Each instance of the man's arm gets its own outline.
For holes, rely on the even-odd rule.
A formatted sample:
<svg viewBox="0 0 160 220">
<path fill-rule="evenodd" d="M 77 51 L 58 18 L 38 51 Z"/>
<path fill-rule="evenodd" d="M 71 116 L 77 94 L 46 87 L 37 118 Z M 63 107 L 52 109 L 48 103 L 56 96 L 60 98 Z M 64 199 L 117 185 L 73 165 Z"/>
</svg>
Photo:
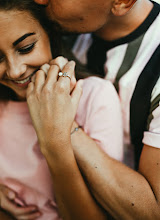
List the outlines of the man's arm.
<svg viewBox="0 0 160 220">
<path fill-rule="evenodd" d="M 133 170 L 121 163 L 111 158 L 107 155 L 96 145 L 94 141 L 89 138 L 83 131 L 79 131 L 72 137 L 72 141 L 74 148 L 74 152 L 79 166 L 88 183 L 91 190 L 98 201 L 103 207 L 106 210 L 116 219 L 127 219 L 125 220 L 132 219 L 160 219 L 160 207 L 159 203 L 160 197 L 160 150 L 149 146 L 144 146 L 140 161 L 139 173 Z"/>
<path fill-rule="evenodd" d="M 48 163 L 52 176 L 54 189 L 56 200 L 60 214 L 63 219 L 72 220 L 70 219 L 77 220 L 91 220 L 89 219 L 96 220 L 106 220 L 107 216 L 105 212 L 100 207 L 92 196 L 86 185 L 78 167 L 73 154 L 73 151 L 66 148 L 66 152 L 61 151 L 65 144 L 69 145 L 69 143 L 64 143 L 61 141 L 62 147 L 59 145 L 60 151 L 57 153 L 51 151 L 49 154 L 45 154 L 46 159 Z"/>
</svg>

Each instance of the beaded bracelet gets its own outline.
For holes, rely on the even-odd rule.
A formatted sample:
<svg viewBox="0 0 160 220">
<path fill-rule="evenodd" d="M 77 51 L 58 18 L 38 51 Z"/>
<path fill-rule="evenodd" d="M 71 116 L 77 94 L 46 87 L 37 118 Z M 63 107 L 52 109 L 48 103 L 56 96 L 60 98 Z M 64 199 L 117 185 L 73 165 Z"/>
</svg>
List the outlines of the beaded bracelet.
<svg viewBox="0 0 160 220">
<path fill-rule="evenodd" d="M 71 135 L 75 132 L 79 130 L 79 129 L 83 127 L 81 126 L 79 126 L 75 128 L 74 129 L 71 133 Z"/>
</svg>

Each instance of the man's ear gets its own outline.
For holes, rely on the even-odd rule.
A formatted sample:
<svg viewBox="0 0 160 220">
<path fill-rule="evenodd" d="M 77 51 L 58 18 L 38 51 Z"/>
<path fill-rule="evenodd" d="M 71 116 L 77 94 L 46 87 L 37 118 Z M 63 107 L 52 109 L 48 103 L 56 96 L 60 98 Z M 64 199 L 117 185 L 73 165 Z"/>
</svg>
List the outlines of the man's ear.
<svg viewBox="0 0 160 220">
<path fill-rule="evenodd" d="M 116 16 L 122 16 L 126 14 L 133 6 L 134 4 L 137 0 L 115 0 L 112 7 L 112 13 Z"/>
<path fill-rule="evenodd" d="M 37 4 L 46 5 L 48 5 L 49 0 L 34 0 Z"/>
</svg>

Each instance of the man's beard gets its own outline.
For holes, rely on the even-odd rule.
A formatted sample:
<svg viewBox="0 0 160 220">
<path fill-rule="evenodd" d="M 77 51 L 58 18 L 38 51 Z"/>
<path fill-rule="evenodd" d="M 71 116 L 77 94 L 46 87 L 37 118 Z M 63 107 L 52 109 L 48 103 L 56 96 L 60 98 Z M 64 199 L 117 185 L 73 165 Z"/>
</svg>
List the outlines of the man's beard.
<svg viewBox="0 0 160 220">
<path fill-rule="evenodd" d="M 63 35 L 74 35 L 72 34 L 76 35 L 79 35 L 79 32 L 73 31 L 69 31 L 67 30 L 63 27 L 57 22 L 52 20 L 50 20 L 50 22 L 52 25 L 51 29 L 53 27 L 54 30 L 61 33 Z"/>
</svg>

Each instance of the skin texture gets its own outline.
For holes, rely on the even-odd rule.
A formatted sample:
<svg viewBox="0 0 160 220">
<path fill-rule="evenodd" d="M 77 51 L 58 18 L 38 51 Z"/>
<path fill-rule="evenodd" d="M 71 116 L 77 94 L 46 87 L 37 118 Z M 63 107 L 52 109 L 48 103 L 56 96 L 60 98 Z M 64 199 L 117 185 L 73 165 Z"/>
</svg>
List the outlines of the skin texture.
<svg viewBox="0 0 160 220">
<path fill-rule="evenodd" d="M 13 82 L 16 80 L 21 80 L 26 78 L 29 76 L 43 64 L 50 61 L 52 57 L 51 55 L 50 46 L 49 40 L 47 35 L 43 29 L 37 21 L 27 12 L 13 11 L 9 11 L 5 12 L 0 10 L 0 33 L 1 31 L 0 40 L 0 83 L 10 88 L 15 91 L 17 95 L 17 99 L 22 100 L 26 100 L 26 92 L 28 85 L 21 87 Z M 6 188 L 6 186 L 0 185 L 0 200 L 1 208 L 7 211 L 13 215 L 17 219 L 34 219 L 41 215 L 36 206 L 32 205 L 27 207 L 19 207 L 15 201 L 17 200 L 17 196 L 15 192 L 10 189 Z M 27 37 L 22 41 L 15 46 L 13 44 L 16 40 L 28 33 L 35 33 L 32 35 Z M 13 198 L 7 198 L 8 191 L 11 191 Z M 3 217 L 3 212 L 1 212 L 1 217 L 5 218 L 6 214 L 5 213 Z M 27 49 L 27 53 L 24 53 L 25 49 Z M 35 43 L 35 47 L 32 47 L 34 44 Z M 32 48 L 31 50 L 27 48 Z"/>
<path fill-rule="evenodd" d="M 112 159 L 103 153 L 89 137 L 85 135 L 81 129 L 73 135 L 71 140 L 70 134 L 75 112 L 81 91 L 80 86 L 76 86 L 70 96 L 70 82 L 68 78 L 59 78 L 51 76 L 53 74 L 48 74 L 48 78 L 45 80 L 43 70 L 40 74 L 36 74 L 35 83 L 30 82 L 27 92 L 28 103 L 32 119 L 40 142 L 41 150 L 46 158 L 53 177 L 57 201 L 63 217 L 66 219 L 106 219 L 101 210 L 97 208 L 96 204 L 90 195 L 90 193 L 84 182 L 79 169 L 80 168 L 87 181 L 91 190 L 98 201 L 115 219 L 160 219 L 159 201 L 160 197 L 159 193 L 160 179 L 159 162 L 160 154 L 159 149 L 152 148 L 151 146 L 144 146 L 140 161 L 139 172 L 136 172 L 122 164 Z M 143 20 L 152 7 L 151 3 L 145 1 L 139 1 L 132 10 L 127 14 L 127 18 L 130 12 L 133 15 L 133 10 L 144 9 L 140 7 L 145 2 L 145 9 L 149 9 L 143 14 L 143 19 L 137 19 L 138 23 Z M 62 71 L 69 71 L 73 74 L 74 64 L 69 62 Z M 57 76 L 59 69 L 57 66 L 53 65 L 50 70 Z M 117 8 L 113 13 L 122 16 L 125 10 L 117 11 Z M 127 32 L 122 24 L 123 17 L 121 20 L 122 35 Z M 111 32 L 110 37 L 111 39 L 120 35 Z M 47 108 L 47 116 L 38 118 L 41 113 L 43 115 Z M 40 136 L 43 132 L 47 135 L 47 139 Z M 133 29 L 137 25 L 129 26 L 129 30 Z M 109 26 L 111 31 L 113 22 Z M 50 113 L 51 109 L 55 112 L 52 114 Z M 74 203 L 78 200 L 78 206 Z M 110 29 L 105 29 L 104 33 Z M 53 109 L 53 100 L 55 100 Z M 42 129 L 41 123 L 44 125 Z M 116 20 L 113 19 L 116 25 Z M 40 99 L 36 100 L 38 96 Z M 53 133 L 49 131 L 52 129 Z M 74 150 L 73 154 L 72 146 Z M 75 153 L 76 161 L 74 157 Z M 76 162 L 78 162 L 78 167 Z"/>
<path fill-rule="evenodd" d="M 79 220 L 84 219 L 84 220 L 93 219 L 106 219 L 105 213 L 99 207 L 91 195 L 82 177 L 76 162 L 72 149 L 70 134 L 72 126 L 72 122 L 75 116 L 79 100 L 82 92 L 81 81 L 79 81 L 71 95 L 70 94 L 70 79 L 67 77 L 57 77 L 58 75 L 59 69 L 57 65 L 51 65 L 48 71 L 47 77 L 45 80 L 45 74 L 43 70 L 38 71 L 35 78 L 35 82 L 29 84 L 27 92 L 27 100 L 32 120 L 39 140 L 41 151 L 45 157 L 52 174 L 53 182 L 56 198 L 61 216 L 65 219 L 75 219 Z M 75 63 L 71 61 L 66 64 L 62 70 L 62 72 L 67 72 L 73 75 L 74 71 Z M 59 127 L 64 127 L 63 132 L 59 133 Z M 66 102 L 70 103 L 66 110 Z M 52 117 L 52 123 L 50 120 Z"/>
<path fill-rule="evenodd" d="M 71 32 L 85 33 L 89 32 L 93 32 L 102 38 L 108 40 L 113 40 L 124 36 L 130 33 L 138 27 L 143 21 L 146 17 L 150 11 L 152 7 L 152 3 L 147 0 L 106 0 L 71 0 L 33 0 L 39 4 L 42 4 L 46 6 L 46 10 L 50 19 L 55 21 L 65 30 Z"/>
<path fill-rule="evenodd" d="M 151 146 L 144 145 L 140 160 L 139 171 L 137 172 L 118 162 L 105 155 L 87 135 L 80 129 L 72 138 L 72 144 L 75 156 L 79 166 L 89 185 L 90 189 L 100 204 L 116 219 L 134 219 L 146 220 L 160 219 L 160 207 L 159 203 L 160 199 L 160 150 Z M 90 31 L 94 32 L 103 39 L 112 40 L 125 36 L 130 33 L 142 23 L 152 8 L 152 3 L 146 0 L 139 0 L 134 5 L 134 1 L 125 0 L 119 1 L 110 1 L 109 6 L 105 4 L 106 1 L 97 1 L 97 5 L 104 3 L 104 12 L 99 9 L 102 7 L 97 7 L 97 14 L 99 10 L 101 16 L 93 20 L 95 1 L 85 1 L 81 0 L 77 2 L 72 1 L 72 6 L 68 7 L 71 2 L 66 0 L 64 6 L 64 8 L 61 0 L 34 0 L 39 3 L 47 5 L 48 15 L 66 29 L 70 31 L 85 32 Z M 89 13 L 87 19 L 85 15 L 88 5 L 93 6 L 93 12 L 90 8 L 91 17 Z M 75 13 L 74 18 L 77 17 L 73 22 L 70 18 L 74 12 L 75 4 L 76 6 Z M 58 147 L 54 148 L 51 143 L 49 152 L 54 152 Z M 67 144 L 64 144 L 64 146 L 60 145 L 62 151 L 67 152 L 66 148 Z M 61 127 L 57 128 L 57 133 L 63 133 L 63 129 Z M 65 161 L 69 160 L 66 153 L 63 157 Z M 68 143 L 69 139 L 69 133 L 67 138 L 63 143 Z M 82 20 L 77 11 L 77 10 L 81 11 Z M 66 103 L 66 109 L 69 109 L 69 103 Z M 96 24 L 89 25 L 90 22 L 94 23 L 96 19 Z M 103 20 L 104 14 L 106 14 L 106 20 Z M 54 169 L 50 169 L 54 174 Z M 67 149 L 70 149 L 69 143 Z"/>
<path fill-rule="evenodd" d="M 27 12 L 13 11 L 9 11 L 5 12 L 0 10 L 0 33 L 1 31 L 0 40 L 0 83 L 10 88 L 15 91 L 20 100 L 25 100 L 26 96 L 26 91 L 28 84 L 19 86 L 21 84 L 16 84 L 14 80 L 23 80 L 30 76 L 45 63 L 48 63 L 52 58 L 49 40 L 47 35 L 39 23 Z M 35 33 L 27 37 L 14 46 L 14 42 L 24 35 L 30 33 Z M 16 31 L 14 30 L 16 26 Z M 44 52 L 41 54 L 42 50 Z"/>
<path fill-rule="evenodd" d="M 74 61 L 69 62 L 61 56 L 52 61 L 49 39 L 45 32 L 39 24 L 28 12 L 16 11 L 11 10 L 9 11 L 0 11 L 0 29 L 1 33 L 0 40 L 0 83 L 12 89 L 17 95 L 17 100 L 22 101 L 26 100 L 26 94 L 33 122 L 40 144 L 41 150 L 45 157 L 52 172 L 55 193 L 60 213 L 66 219 L 98 219 L 102 220 L 106 218 L 102 210 L 97 204 L 90 193 L 82 177 L 73 154 L 70 137 L 70 132 L 72 127 L 72 123 L 68 126 L 68 122 L 73 121 L 76 113 L 77 107 L 82 91 L 81 82 L 77 83 L 75 88 L 70 97 L 70 93 L 76 82 L 74 77 L 75 65 Z M 26 220 L 36 219 L 41 214 L 35 205 L 20 207 L 17 203 L 18 199 L 18 195 L 12 190 L 1 184 L 0 191 L 0 207 L 11 214 L 14 218 Z M 66 144 L 66 147 L 71 146 L 64 158 L 68 157 L 70 162 L 63 160 L 63 156 L 59 158 L 58 153 L 54 153 L 55 159 L 53 160 L 50 154 L 50 145 L 54 143 L 55 147 L 60 145 L 56 142 L 59 141 L 62 145 Z M 63 134 L 64 140 L 68 139 L 68 143 L 60 140 L 62 135 L 57 132 L 59 127 L 63 122 L 67 123 L 62 126 L 67 128 Z M 57 77 L 60 70 L 63 72 L 68 72 L 73 79 L 71 80 L 67 77 Z M 61 104 L 66 105 L 63 101 L 63 94 L 71 105 L 68 109 L 64 109 Z M 19 42 L 15 45 L 16 40 L 29 33 L 34 33 Z M 29 77 L 27 84 L 22 82 L 21 87 L 14 82 L 23 80 Z M 6 218 L 6 213 L 0 212 L 2 219 Z M 58 122 L 52 124 L 50 120 L 54 115 L 54 122 Z M 58 107 L 58 114 L 54 114 L 54 107 L 56 112 Z M 44 65 L 45 63 L 50 63 L 46 68 Z M 36 42 L 35 46 L 32 49 L 33 42 Z M 12 195 L 8 199 L 8 192 Z M 63 155 L 63 147 L 60 155 Z M 41 67 L 42 70 L 35 71 Z M 27 53 L 23 50 L 27 48 Z M 47 76 L 45 74 L 48 69 Z M 33 71 L 36 74 L 32 75 Z M 65 175 L 58 175 L 63 173 Z M 61 121 L 57 120 L 58 117 Z M 73 195 L 71 197 L 71 191 Z"/>
</svg>

